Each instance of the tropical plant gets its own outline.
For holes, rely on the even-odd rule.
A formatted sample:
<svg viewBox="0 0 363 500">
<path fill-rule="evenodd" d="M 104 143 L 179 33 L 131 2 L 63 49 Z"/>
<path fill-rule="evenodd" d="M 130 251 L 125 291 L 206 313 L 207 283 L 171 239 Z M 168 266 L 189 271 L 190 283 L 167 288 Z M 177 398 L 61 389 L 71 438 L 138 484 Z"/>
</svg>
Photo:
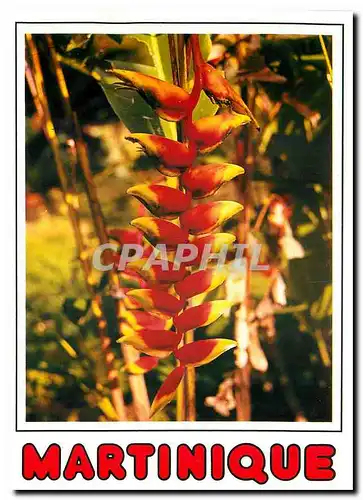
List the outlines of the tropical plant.
<svg viewBox="0 0 363 500">
<path fill-rule="evenodd" d="M 78 257 L 87 288 L 64 300 L 63 312 L 80 331 L 82 343 L 87 331 L 97 331 L 104 356 L 103 377 L 87 364 L 90 355 L 71 345 L 63 327 L 57 322 L 57 339 L 74 364 L 83 364 L 76 377 L 85 397 L 99 407 L 107 419 L 149 419 L 151 386 L 144 380 L 163 381 L 153 401 L 151 415 L 164 419 L 162 408 L 177 394 L 177 420 L 194 420 L 200 415 L 228 417 L 236 409 L 236 420 L 250 420 L 256 382 L 267 395 L 279 386 L 286 402 L 280 406 L 286 419 L 329 418 L 329 410 L 307 411 L 299 399 L 308 400 L 301 387 L 309 387 L 310 393 L 329 402 L 331 334 L 331 167 L 330 156 L 332 67 L 329 54 L 331 41 L 326 37 L 279 35 L 87 35 L 27 35 L 27 91 L 34 105 L 30 106 L 27 186 L 48 195 L 48 187 L 60 184 L 76 240 Z M 94 177 L 101 168 L 94 161 L 94 144 L 84 137 L 85 123 L 112 119 L 112 109 L 126 128 L 127 155 L 138 158 L 134 165 L 146 169 L 149 179 L 129 188 L 127 193 L 140 202 L 132 229 L 119 226 L 116 216 L 113 230 L 108 227 Z M 211 266 L 197 271 L 205 247 L 215 254 L 228 245 L 227 266 L 223 273 Z M 104 262 L 113 268 L 103 275 L 95 273 L 91 261 L 95 246 L 115 242 L 118 250 L 104 252 Z M 221 367 L 220 378 L 211 379 L 208 362 L 234 346 L 235 365 L 217 359 L 211 366 Z M 122 268 L 123 249 L 129 244 L 143 245 L 143 256 Z M 306 367 L 311 361 L 301 361 L 301 382 L 290 359 L 299 359 L 298 345 L 305 345 L 317 368 Z M 198 251 L 195 258 L 174 268 L 179 246 L 193 244 Z M 251 272 L 251 262 L 255 260 L 251 247 L 261 245 L 260 263 L 269 269 Z M 87 238 L 82 227 L 83 210 L 91 211 L 92 241 Z M 236 258 L 233 241 L 247 246 L 239 266 L 232 265 Z M 48 144 L 55 160 L 58 179 L 51 174 Z M 83 100 L 84 88 L 91 89 L 98 101 Z M 87 200 L 84 204 L 78 181 L 83 180 Z M 132 394 L 132 406 L 123 401 L 129 387 Z M 114 340 L 120 336 L 121 357 L 116 353 Z M 48 383 L 60 383 L 54 374 L 48 374 Z M 34 369 L 31 375 L 32 385 L 41 372 Z M 60 94 L 64 117 L 58 115 Z M 48 80 L 55 77 L 58 86 L 49 85 Z M 313 388 L 315 378 L 322 391 Z M 150 180 L 150 171 L 160 172 Z M 92 119 L 83 117 L 92 110 Z M 80 307 L 80 294 L 86 298 Z M 213 201 L 203 199 L 215 195 Z"/>
</svg>

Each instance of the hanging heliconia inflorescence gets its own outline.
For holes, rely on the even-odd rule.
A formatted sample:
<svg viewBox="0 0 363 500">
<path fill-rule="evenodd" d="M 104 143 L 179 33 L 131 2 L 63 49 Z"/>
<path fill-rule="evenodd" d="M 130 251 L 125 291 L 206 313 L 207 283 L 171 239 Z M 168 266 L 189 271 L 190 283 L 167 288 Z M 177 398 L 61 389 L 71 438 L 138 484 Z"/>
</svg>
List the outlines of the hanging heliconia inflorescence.
<svg viewBox="0 0 363 500">
<path fill-rule="evenodd" d="M 219 72 L 204 61 L 200 51 L 198 35 L 190 35 L 188 41 L 193 59 L 194 83 L 191 93 L 173 84 L 137 72 L 114 69 L 107 70 L 126 87 L 136 89 L 162 119 L 181 123 L 183 142 L 175 141 L 161 136 L 137 133 L 132 134 L 126 139 L 138 144 L 147 155 L 157 160 L 157 168 L 165 177 L 179 177 L 179 189 L 163 184 L 143 184 L 132 187 L 127 192 L 139 200 L 152 215 L 139 217 L 130 222 L 135 229 L 135 233 L 111 234 L 123 245 L 131 234 L 136 239 L 139 230 L 150 246 L 165 245 L 167 253 L 164 265 L 144 266 L 149 253 L 128 265 L 124 274 L 135 287 L 125 287 L 125 298 L 120 315 L 123 322 L 121 330 L 123 336 L 118 340 L 134 347 L 145 356 L 123 368 L 131 374 L 143 374 L 155 368 L 161 358 L 173 355 L 177 365 L 168 376 L 155 396 L 151 409 L 151 417 L 172 400 L 188 368 L 207 364 L 226 351 L 237 346 L 235 341 L 221 338 L 207 339 L 184 344 L 183 340 L 185 333 L 196 328 L 208 325 L 218 319 L 228 307 L 228 301 L 218 300 L 191 305 L 191 299 L 214 289 L 223 283 L 226 275 L 213 268 L 198 269 L 206 244 L 212 253 L 233 242 L 235 238 L 231 234 L 213 232 L 222 224 L 243 209 L 242 205 L 233 201 L 212 201 L 192 207 L 193 200 L 205 198 L 214 194 L 221 185 L 244 172 L 241 166 L 230 164 L 198 164 L 197 153 L 207 153 L 218 147 L 234 129 L 252 122 L 258 127 L 257 122 L 239 95 Z M 213 103 L 228 108 L 219 114 L 193 121 L 192 114 L 203 90 Z M 191 261 L 175 265 L 174 259 L 178 246 L 192 243 L 198 251 Z"/>
</svg>

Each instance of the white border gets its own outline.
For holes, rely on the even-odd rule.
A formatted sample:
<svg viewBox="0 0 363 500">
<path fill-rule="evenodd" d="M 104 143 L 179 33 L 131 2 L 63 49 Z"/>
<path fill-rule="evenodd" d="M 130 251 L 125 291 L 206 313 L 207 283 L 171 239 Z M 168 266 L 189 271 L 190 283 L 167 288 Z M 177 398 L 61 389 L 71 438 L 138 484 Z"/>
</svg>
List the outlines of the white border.
<svg viewBox="0 0 363 500">
<path fill-rule="evenodd" d="M 203 21 L 208 20 L 220 22 L 239 17 L 245 21 L 297 22 L 345 23 L 345 75 L 344 130 L 345 134 L 344 151 L 344 278 L 344 323 L 343 433 L 298 432 L 278 433 L 252 431 L 251 427 L 248 432 L 199 433 L 177 432 L 173 431 L 163 434 L 159 432 L 121 433 L 104 433 L 98 425 L 96 432 L 48 432 L 42 423 L 41 429 L 46 432 L 14 432 L 14 414 L 10 409 L 15 406 L 13 374 L 15 353 L 14 344 L 14 298 L 13 265 L 6 266 L 2 302 L 4 319 L 3 332 L 7 352 L 2 368 L 4 393 L 2 418 L 6 423 L 3 449 L 5 458 L 2 470 L 6 475 L 2 484 L 22 490 L 119 490 L 128 491 L 156 490 L 243 490 L 351 490 L 353 486 L 352 480 L 353 454 L 352 422 L 353 412 L 353 321 L 352 313 L 353 299 L 352 289 L 353 271 L 352 253 L 353 243 L 353 97 L 352 88 L 353 62 L 352 14 L 348 12 L 309 12 L 278 10 L 269 13 L 261 3 L 259 12 L 251 13 L 241 3 L 231 6 L 231 1 L 223 8 L 210 2 L 208 9 L 194 1 L 186 0 L 182 4 L 175 3 L 172 10 L 164 4 L 162 9 L 159 0 L 144 4 L 141 9 L 138 1 L 118 6 L 87 0 L 87 7 L 69 0 L 52 5 L 50 14 L 49 4 L 39 5 L 36 0 L 30 5 L 23 5 L 16 13 L 13 4 L 9 5 L 10 17 L 4 12 L 5 18 L 19 19 L 20 14 L 26 21 L 60 21 L 68 15 L 72 20 L 83 21 L 87 11 L 93 20 L 104 21 L 115 20 L 132 21 L 142 16 L 143 20 L 170 22 L 176 19 L 184 21 Z M 324 481 L 310 483 L 300 476 L 292 482 L 282 483 L 272 479 L 263 488 L 251 482 L 239 482 L 228 476 L 220 483 L 209 480 L 180 482 L 174 476 L 167 482 L 158 482 L 153 466 L 147 480 L 139 482 L 130 477 L 124 482 L 94 480 L 90 483 L 78 479 L 69 483 L 61 479 L 57 481 L 25 481 L 21 479 L 21 448 L 25 442 L 34 442 L 42 453 L 51 442 L 59 442 L 66 456 L 72 445 L 77 442 L 82 442 L 87 446 L 92 460 L 97 445 L 103 442 L 114 442 L 123 446 L 131 442 L 167 442 L 174 448 L 182 441 L 190 444 L 222 442 L 227 448 L 247 440 L 268 451 L 268 447 L 275 442 L 287 445 L 294 442 L 303 447 L 309 443 L 331 443 L 338 449 L 333 464 L 338 476 L 328 484 Z M 8 238 L 1 251 L 2 263 L 14 263 L 14 234 L 9 219 L 13 214 L 12 189 L 4 191 L 5 206 L 3 230 Z M 6 45 L 9 49 L 3 53 L 4 67 L 11 68 L 13 60 L 13 27 L 6 26 Z M 4 136 L 10 135 L 14 129 L 13 101 L 7 99 L 4 103 L 7 119 L 2 121 L 0 126 L 7 127 Z M 4 186 L 13 186 L 13 157 L 11 152 L 6 155 L 4 150 Z M 1 95 L 10 95 L 16 84 L 10 72 L 0 83 L 6 85 L 6 91 Z M 342 210 L 334 199 L 334 218 Z M 315 8 L 316 1 L 306 0 L 304 7 Z M 18 139 L 23 139 L 23 131 L 18 123 Z M 24 189 L 22 184 L 18 193 L 20 199 Z M 19 209 L 24 209 L 23 197 L 20 201 Z M 339 105 L 334 98 L 334 113 Z M 281 9 L 281 2 L 277 0 L 275 7 Z M 272 32 L 281 32 L 276 24 Z M 297 32 L 303 33 L 302 29 L 296 24 Z M 6 454 L 11 449 L 11 462 Z M 335 80 L 338 69 L 334 63 Z M 134 423 L 141 431 L 140 423 Z M 308 424 L 302 424 L 305 431 Z M 331 4 L 327 3 L 326 8 L 331 8 Z M 8 146 L 13 146 L 10 139 Z M 24 253 L 19 256 L 24 260 Z M 352 6 L 348 0 L 347 7 Z M 24 398 L 18 402 L 24 403 Z"/>
<path fill-rule="evenodd" d="M 24 93 L 24 56 L 24 33 L 29 32 L 33 33 L 110 32 L 138 33 L 147 32 L 198 32 L 203 33 L 216 32 L 216 24 L 167 24 L 148 25 L 144 24 L 59 24 L 19 24 L 17 28 L 18 90 L 18 135 L 17 139 L 18 169 L 18 309 L 18 429 L 23 431 L 40 430 L 114 430 L 174 430 L 178 429 L 189 430 L 226 430 L 327 431 L 336 431 L 340 429 L 341 327 L 341 223 L 342 219 L 341 206 L 341 162 L 342 110 L 341 89 L 342 31 L 341 26 L 308 25 L 242 24 L 218 24 L 218 32 L 281 33 L 298 33 L 325 34 L 333 36 L 334 84 L 333 105 L 333 197 L 334 201 L 333 262 L 333 278 L 334 282 L 333 307 L 333 422 L 321 423 L 309 422 L 305 423 L 289 422 L 125 422 L 110 423 L 58 422 L 41 423 L 25 421 L 25 317 L 21 312 L 25 310 L 25 246 L 24 238 L 25 230 L 24 211 L 25 188 L 24 184 L 25 170 L 25 115 L 24 102 L 21 98 Z M 304 13 L 304 22 L 331 22 L 343 22 L 342 15 L 330 14 L 327 21 L 327 13 Z M 273 18 L 281 20 L 281 13 Z M 269 20 L 272 16 L 265 15 Z"/>
</svg>

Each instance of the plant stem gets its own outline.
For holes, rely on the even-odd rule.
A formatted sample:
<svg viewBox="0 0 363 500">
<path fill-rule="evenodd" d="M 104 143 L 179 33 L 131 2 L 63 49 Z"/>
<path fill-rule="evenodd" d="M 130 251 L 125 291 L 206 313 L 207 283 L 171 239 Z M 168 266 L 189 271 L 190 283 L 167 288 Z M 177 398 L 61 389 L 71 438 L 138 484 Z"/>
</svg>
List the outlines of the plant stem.
<svg viewBox="0 0 363 500">
<path fill-rule="evenodd" d="M 194 367 L 188 367 L 186 371 L 185 386 L 185 421 L 196 421 L 196 374 Z M 178 50 L 179 70 L 179 74 L 181 87 L 187 90 L 188 82 L 188 71 L 186 57 L 186 52 L 185 35 L 178 35 Z M 184 343 L 187 344 L 194 341 L 194 330 L 188 330 L 184 336 Z M 180 135 L 181 135 L 180 140 L 184 141 L 183 130 L 181 130 Z"/>
<path fill-rule="evenodd" d="M 196 398 L 195 389 L 195 367 L 187 367 L 186 374 L 177 391 L 177 421 L 196 421 L 196 413 L 195 402 Z M 187 80 L 186 54 L 185 35 L 177 35 L 177 44 L 175 39 L 175 35 L 169 35 L 169 46 L 173 78 L 173 83 L 187 90 Z M 185 333 L 183 344 L 194 342 L 194 331 L 191 330 Z M 178 141 L 184 142 L 183 131 L 183 126 L 180 121 L 178 124 Z"/>
<path fill-rule="evenodd" d="M 253 130 L 251 126 L 247 131 L 245 139 L 245 147 L 242 149 L 246 152 L 245 158 L 237 157 L 237 163 L 246 165 L 246 173 L 241 180 L 241 196 L 244 209 L 241 213 L 241 220 L 237 229 L 237 239 L 238 243 L 248 244 L 249 239 L 249 235 L 251 228 L 251 184 L 254 163 Z M 236 421 L 249 421 L 251 417 L 250 375 L 251 367 L 248 360 L 244 367 L 235 369 L 235 379 Z M 246 255 L 245 274 L 246 272 L 244 298 L 235 317 L 235 334 L 237 331 L 239 318 L 247 322 L 249 310 L 251 273 L 250 264 L 251 257 L 249 248 L 247 246 L 246 251 Z M 252 113 L 254 113 L 255 88 L 251 82 L 248 82 L 247 93 L 247 104 Z M 241 150 L 238 146 L 237 152 Z"/>
<path fill-rule="evenodd" d="M 168 35 L 169 47 L 169 51 L 172 70 L 173 83 L 178 86 L 181 86 L 179 68 L 176 45 L 175 37 L 178 36 L 178 43 L 180 42 L 179 35 L 170 34 Z M 176 421 L 186 421 L 186 397 L 185 388 L 186 386 L 184 378 L 179 385 L 177 389 L 176 398 Z M 179 121 L 177 124 L 177 140 L 182 142 L 182 127 Z M 184 343 L 183 339 L 179 345 L 182 346 Z M 177 365 L 181 364 L 177 360 Z"/>
<path fill-rule="evenodd" d="M 327 78 L 331 88 L 332 88 L 333 82 L 333 72 L 332 67 L 327 49 L 322 35 L 319 35 L 319 39 L 324 57 L 326 64 L 328 72 L 327 74 Z"/>
<path fill-rule="evenodd" d="M 95 301 L 98 301 L 94 292 L 91 271 L 92 270 L 87 250 L 80 227 L 80 219 L 74 201 L 75 193 L 69 191 L 68 178 L 66 170 L 62 160 L 59 141 L 55 131 L 50 112 L 44 85 L 43 75 L 38 52 L 36 45 L 31 34 L 27 34 L 26 38 L 28 45 L 34 73 L 34 79 L 32 71 L 28 65 L 26 69 L 26 75 L 33 97 L 37 111 L 41 109 L 44 119 L 43 128 L 44 134 L 48 141 L 52 151 L 56 165 L 57 172 L 60 182 L 63 195 L 64 201 L 68 209 L 68 214 L 72 226 L 78 253 L 85 279 L 88 291 Z M 126 415 L 123 397 L 120 387 L 118 374 L 114 366 L 114 356 L 110 348 L 110 340 L 107 334 L 107 325 L 100 308 L 100 313 L 97 318 L 98 330 L 101 343 L 101 348 L 104 353 L 107 375 L 110 385 L 111 395 L 112 401 L 118 416 L 119 420 L 126 420 Z"/>
<path fill-rule="evenodd" d="M 271 203 L 276 197 L 276 195 L 272 194 L 265 201 L 262 208 L 259 213 L 252 231 L 256 232 L 260 231 L 262 224 L 267 213 Z"/>
<path fill-rule="evenodd" d="M 76 114 L 72 109 L 68 90 L 64 75 L 63 70 L 60 64 L 50 35 L 45 35 L 61 94 L 68 119 L 73 121 L 76 147 L 80 167 L 84 176 L 86 192 L 96 233 L 98 237 L 100 244 L 107 244 L 109 241 L 106 224 L 98 196 L 97 190 L 90 167 L 88 149 L 83 137 L 82 131 Z M 149 420 L 150 403 L 145 382 L 143 375 L 129 375 L 129 383 L 133 399 L 133 404 L 135 413 L 137 420 L 142 421 Z M 134 362 L 139 359 L 139 353 L 132 347 L 125 344 L 121 344 L 121 351 L 126 364 Z M 116 272 L 112 271 L 108 273 L 110 287 L 114 286 L 118 287 L 118 278 Z"/>
</svg>

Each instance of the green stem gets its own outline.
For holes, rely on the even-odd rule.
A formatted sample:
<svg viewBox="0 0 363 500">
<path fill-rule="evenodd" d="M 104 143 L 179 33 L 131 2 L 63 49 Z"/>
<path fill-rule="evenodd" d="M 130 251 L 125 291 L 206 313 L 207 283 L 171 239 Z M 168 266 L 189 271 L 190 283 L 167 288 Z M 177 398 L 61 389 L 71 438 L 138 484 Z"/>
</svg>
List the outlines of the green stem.
<svg viewBox="0 0 363 500">
<path fill-rule="evenodd" d="M 329 83 L 332 89 L 333 81 L 333 72 L 332 67 L 327 49 L 325 43 L 324 39 L 322 35 L 319 35 L 319 39 L 324 57 L 326 64 L 328 72 L 327 74 L 328 78 L 327 78 Z"/>
</svg>

